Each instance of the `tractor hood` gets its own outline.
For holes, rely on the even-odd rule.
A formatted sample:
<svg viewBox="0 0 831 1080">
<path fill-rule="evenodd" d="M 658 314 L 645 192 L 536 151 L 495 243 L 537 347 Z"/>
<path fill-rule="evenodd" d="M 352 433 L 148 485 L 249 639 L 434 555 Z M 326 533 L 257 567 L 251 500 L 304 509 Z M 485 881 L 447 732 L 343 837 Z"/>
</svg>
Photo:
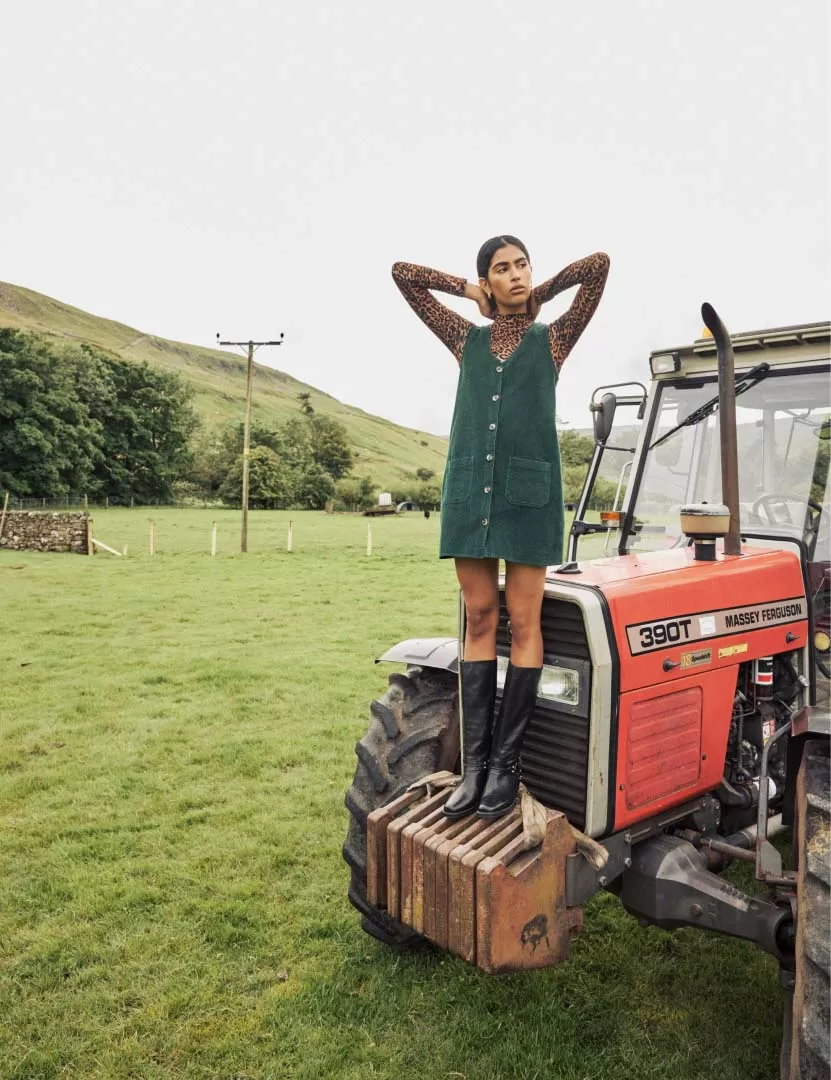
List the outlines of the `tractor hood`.
<svg viewBox="0 0 831 1080">
<path fill-rule="evenodd" d="M 572 586 L 602 594 L 610 616 L 621 664 L 621 691 L 684 679 L 695 665 L 713 669 L 736 665 L 738 656 L 747 659 L 805 647 L 808 610 L 799 558 L 792 551 L 745 547 L 741 556 L 726 556 L 719 551 L 715 561 L 695 561 L 693 547 L 580 562 L 580 574 L 548 573 L 548 588 L 562 596 Z"/>
<path fill-rule="evenodd" d="M 559 574 L 554 567 L 548 569 L 547 581 L 560 582 L 571 579 L 578 584 L 605 588 L 619 582 L 628 582 L 645 577 L 676 572 L 696 564 L 693 546 L 687 546 L 661 551 L 654 551 L 625 555 L 618 555 L 579 562 L 580 573 L 572 575 Z M 736 557 L 724 556 L 720 544 L 716 562 L 708 564 L 708 569 L 713 571 L 722 564 L 735 567 Z M 745 547 L 741 559 L 763 555 L 767 549 L 756 549 Z"/>
</svg>

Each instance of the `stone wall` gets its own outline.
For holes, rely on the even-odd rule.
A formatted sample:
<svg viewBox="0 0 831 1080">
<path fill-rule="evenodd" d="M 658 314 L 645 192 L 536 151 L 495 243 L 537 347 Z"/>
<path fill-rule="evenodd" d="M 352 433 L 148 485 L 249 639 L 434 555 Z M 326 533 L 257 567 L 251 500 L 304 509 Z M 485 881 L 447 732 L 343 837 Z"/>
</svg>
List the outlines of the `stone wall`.
<svg viewBox="0 0 831 1080">
<path fill-rule="evenodd" d="M 0 549 L 68 552 L 87 555 L 88 551 L 87 515 L 82 512 L 16 511 L 7 511 L 0 536 Z M 0 505 L 0 520 L 2 517 L 2 509 Z"/>
</svg>

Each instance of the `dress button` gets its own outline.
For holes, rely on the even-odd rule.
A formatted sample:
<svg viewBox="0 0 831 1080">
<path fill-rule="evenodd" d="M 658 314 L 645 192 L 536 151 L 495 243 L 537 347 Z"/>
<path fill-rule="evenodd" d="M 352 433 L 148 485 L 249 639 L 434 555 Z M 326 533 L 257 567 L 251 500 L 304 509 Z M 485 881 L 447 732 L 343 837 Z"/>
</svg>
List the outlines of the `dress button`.
<svg viewBox="0 0 831 1080">
<path fill-rule="evenodd" d="M 482 526 L 487 526 L 488 524 L 488 520 L 487 518 L 483 518 L 481 522 Z"/>
<path fill-rule="evenodd" d="M 491 399 L 495 402 L 499 400 L 499 396 L 498 394 L 494 394 Z"/>
<path fill-rule="evenodd" d="M 486 456 L 486 460 L 490 462 L 491 461 L 493 461 L 495 455 L 491 454 L 487 454 Z"/>
<path fill-rule="evenodd" d="M 494 430 L 496 429 L 496 425 L 495 423 L 491 423 L 490 425 L 489 423 L 489 430 L 493 431 Z"/>
<path fill-rule="evenodd" d="M 485 488 L 484 486 L 484 493 L 488 494 L 491 492 L 491 488 L 490 486 L 486 486 Z"/>
<path fill-rule="evenodd" d="M 498 373 L 502 373 L 503 369 L 503 367 L 501 366 L 497 366 L 496 368 L 496 372 Z"/>
</svg>

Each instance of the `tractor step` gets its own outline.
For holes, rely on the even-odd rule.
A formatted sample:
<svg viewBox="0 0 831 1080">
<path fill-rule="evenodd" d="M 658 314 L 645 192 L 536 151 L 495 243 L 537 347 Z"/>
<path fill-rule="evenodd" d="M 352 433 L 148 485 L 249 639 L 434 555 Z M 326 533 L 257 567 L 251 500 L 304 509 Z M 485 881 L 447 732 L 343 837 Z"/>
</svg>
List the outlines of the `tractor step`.
<svg viewBox="0 0 831 1080">
<path fill-rule="evenodd" d="M 446 789 L 431 795 L 423 788 L 412 790 L 368 815 L 367 897 L 370 903 L 404 925 L 487 972 L 496 973 L 552 966 L 568 958 L 569 935 L 582 927 L 582 909 L 565 907 L 565 859 L 577 850 L 571 828 L 563 814 L 548 809 L 543 841 L 530 849 L 525 839 L 519 806 L 497 821 L 486 821 L 473 814 L 460 819 L 445 818 L 442 807 L 451 790 Z"/>
</svg>

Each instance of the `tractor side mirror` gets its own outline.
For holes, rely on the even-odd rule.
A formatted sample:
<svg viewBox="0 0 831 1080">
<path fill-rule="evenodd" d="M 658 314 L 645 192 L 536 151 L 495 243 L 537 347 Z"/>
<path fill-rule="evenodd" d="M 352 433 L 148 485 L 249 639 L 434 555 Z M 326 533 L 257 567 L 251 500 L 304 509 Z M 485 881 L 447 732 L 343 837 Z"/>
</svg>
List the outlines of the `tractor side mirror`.
<svg viewBox="0 0 831 1080">
<path fill-rule="evenodd" d="M 594 436 L 596 444 L 605 444 L 611 433 L 614 421 L 617 401 L 616 397 L 612 392 L 603 395 L 600 401 L 592 404 Z"/>
</svg>

